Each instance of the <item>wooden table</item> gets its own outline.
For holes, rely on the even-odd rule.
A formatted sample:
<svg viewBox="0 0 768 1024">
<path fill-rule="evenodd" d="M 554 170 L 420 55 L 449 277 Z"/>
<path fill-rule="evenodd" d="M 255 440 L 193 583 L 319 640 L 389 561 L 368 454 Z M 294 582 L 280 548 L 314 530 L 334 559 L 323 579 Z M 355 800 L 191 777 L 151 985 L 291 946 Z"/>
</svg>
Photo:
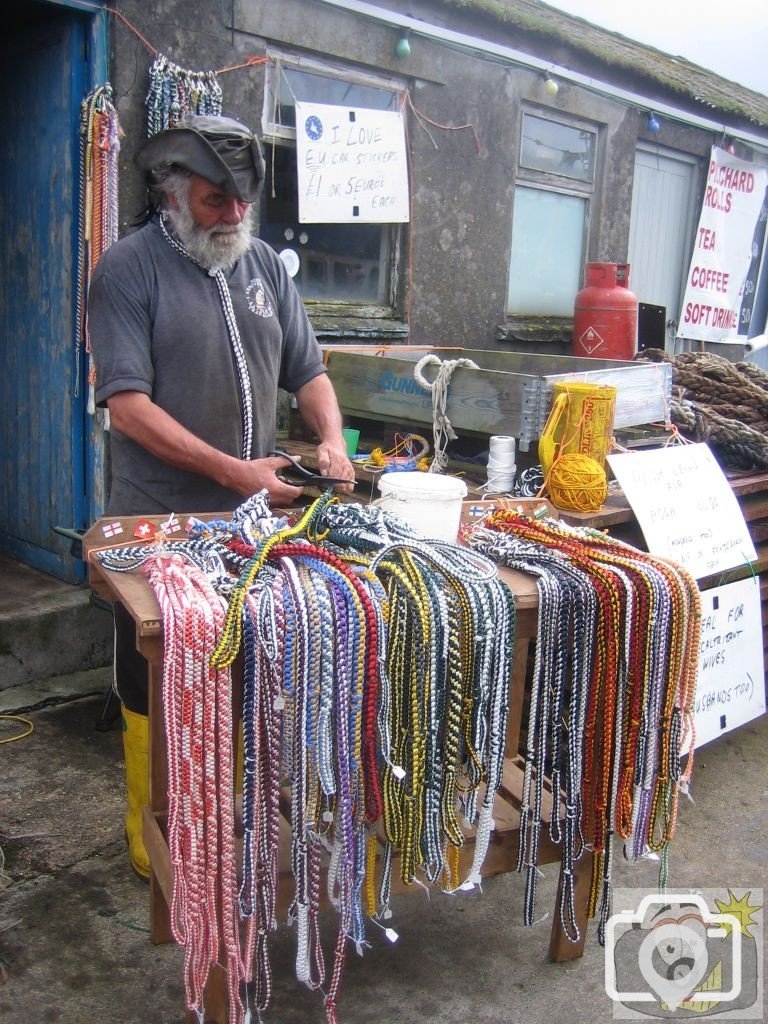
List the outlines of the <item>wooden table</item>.
<svg viewBox="0 0 768 1024">
<path fill-rule="evenodd" d="M 168 782 L 162 706 L 163 622 L 157 600 L 145 577 L 138 571 L 123 573 L 106 571 L 93 556 L 97 549 L 138 543 L 133 534 L 140 519 L 159 525 L 164 516 L 106 518 L 95 523 L 83 537 L 84 556 L 89 565 L 90 584 L 94 592 L 106 601 L 123 603 L 136 625 L 136 649 L 146 658 L 149 670 L 149 803 L 143 813 L 143 838 L 150 861 L 150 932 L 153 943 L 172 941 L 168 910 L 172 893 L 172 872 L 165 834 Z M 500 575 L 513 591 L 517 611 L 515 644 L 503 779 L 494 808 L 495 827 L 481 874 L 486 877 L 516 870 L 518 854 L 523 760 L 518 754 L 524 702 L 529 649 L 536 639 L 538 594 L 534 578 L 500 567 Z M 581 940 L 572 944 L 563 932 L 559 913 L 554 913 L 549 948 L 550 958 L 559 962 L 582 956 L 586 930 L 586 913 L 592 858 L 588 850 L 574 866 L 576 914 Z M 227 1017 L 226 979 L 222 968 L 213 968 L 206 989 L 206 1024 L 225 1024 Z M 550 786 L 544 808 L 539 850 L 539 863 L 559 863 L 562 855 L 561 846 L 550 841 L 548 824 L 553 813 L 563 814 L 561 799 L 554 800 Z M 289 826 L 286 820 L 281 838 L 281 857 L 278 916 L 282 916 L 292 899 L 292 879 L 288 857 Z M 473 843 L 471 836 L 461 849 L 460 870 L 465 875 L 472 861 Z M 104 526 L 118 522 L 123 531 L 116 539 L 105 537 Z M 393 892 L 411 891 L 400 881 L 398 872 L 393 872 Z M 214 518 L 197 514 L 198 519 Z M 178 516 L 183 524 L 188 516 Z"/>
</svg>

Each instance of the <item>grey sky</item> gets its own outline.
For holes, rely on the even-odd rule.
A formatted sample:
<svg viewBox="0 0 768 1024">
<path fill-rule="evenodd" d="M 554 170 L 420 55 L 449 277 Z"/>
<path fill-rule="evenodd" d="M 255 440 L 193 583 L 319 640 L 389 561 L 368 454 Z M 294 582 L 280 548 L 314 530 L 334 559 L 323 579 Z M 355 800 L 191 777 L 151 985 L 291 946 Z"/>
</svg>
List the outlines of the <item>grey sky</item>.
<svg viewBox="0 0 768 1024">
<path fill-rule="evenodd" d="M 764 95 L 768 95 L 768 0 L 672 0 L 644 0 L 640 3 L 618 3 L 614 0 L 546 0 L 550 5 L 673 55 L 678 55 Z"/>
</svg>

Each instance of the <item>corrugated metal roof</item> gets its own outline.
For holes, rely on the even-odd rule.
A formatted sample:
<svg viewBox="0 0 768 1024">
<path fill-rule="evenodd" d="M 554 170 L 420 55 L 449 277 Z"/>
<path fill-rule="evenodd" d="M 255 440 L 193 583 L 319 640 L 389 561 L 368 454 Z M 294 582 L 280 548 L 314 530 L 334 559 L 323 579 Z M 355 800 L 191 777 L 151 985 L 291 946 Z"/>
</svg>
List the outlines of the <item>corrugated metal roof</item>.
<svg viewBox="0 0 768 1024">
<path fill-rule="evenodd" d="M 712 116 L 716 111 L 738 116 L 755 125 L 768 126 L 768 97 L 726 79 L 679 56 L 671 55 L 556 9 L 538 0 L 441 0 L 441 5 L 481 16 L 483 20 L 503 24 L 520 32 L 515 38 L 515 47 L 541 57 L 541 51 L 532 44 L 543 39 L 556 45 L 560 54 L 568 54 L 573 63 L 569 64 L 560 55 L 559 64 L 584 72 L 584 65 L 579 65 L 579 58 L 600 63 L 638 83 L 642 81 L 658 90 L 689 102 L 693 108 Z M 745 42 L 749 41 L 749 26 L 745 24 Z"/>
</svg>

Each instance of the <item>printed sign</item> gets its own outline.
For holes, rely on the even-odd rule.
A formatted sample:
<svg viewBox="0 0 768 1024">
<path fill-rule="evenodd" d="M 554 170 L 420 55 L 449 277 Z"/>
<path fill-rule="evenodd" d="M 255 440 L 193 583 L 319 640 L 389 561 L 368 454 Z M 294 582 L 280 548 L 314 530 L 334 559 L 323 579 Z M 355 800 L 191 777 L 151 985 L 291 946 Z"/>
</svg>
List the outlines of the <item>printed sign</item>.
<svg viewBox="0 0 768 1024">
<path fill-rule="evenodd" d="M 607 460 L 637 518 L 650 553 L 671 559 L 681 565 L 697 579 L 756 560 L 756 553 L 741 510 L 731 488 L 720 467 L 706 444 L 685 444 L 633 453 L 609 455 Z"/>
<path fill-rule="evenodd" d="M 301 102 L 296 102 L 296 120 L 299 221 L 303 223 L 402 223 L 409 221 L 409 197 L 404 122 L 401 112 Z"/>
<path fill-rule="evenodd" d="M 758 579 L 750 578 L 701 592 L 702 616 L 699 669 L 694 707 L 696 733 L 695 744 L 697 748 L 720 735 L 763 714 L 766 709 L 760 590 Z"/>
<path fill-rule="evenodd" d="M 739 159 L 713 146 L 709 165 L 704 197 L 677 333 L 684 338 L 726 343 L 748 334 L 761 256 L 764 245 L 768 212 L 768 170 Z"/>
</svg>

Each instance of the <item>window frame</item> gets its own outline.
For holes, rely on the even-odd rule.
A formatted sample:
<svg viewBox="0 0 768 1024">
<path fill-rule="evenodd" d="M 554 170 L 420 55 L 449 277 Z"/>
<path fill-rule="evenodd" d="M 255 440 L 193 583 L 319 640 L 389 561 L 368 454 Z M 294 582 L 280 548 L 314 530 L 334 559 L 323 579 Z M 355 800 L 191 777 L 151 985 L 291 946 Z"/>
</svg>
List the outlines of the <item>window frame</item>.
<svg viewBox="0 0 768 1024">
<path fill-rule="evenodd" d="M 408 84 L 406 80 L 350 66 L 345 66 L 334 61 L 317 58 L 269 45 L 266 54 L 268 61 L 265 69 L 264 92 L 261 118 L 262 122 L 262 133 L 265 144 L 273 141 L 296 142 L 296 128 L 277 123 L 269 117 L 269 109 L 272 104 L 272 76 L 280 73 L 280 65 L 285 65 L 319 75 L 398 94 L 400 98 L 408 91 Z"/>
<path fill-rule="evenodd" d="M 541 324 L 549 338 L 552 326 L 562 328 L 564 339 L 567 333 L 567 326 L 572 319 L 572 314 L 551 314 L 533 311 L 523 312 L 510 310 L 510 278 L 513 264 L 512 245 L 514 234 L 515 204 L 518 187 L 583 199 L 585 203 L 580 265 L 578 269 L 579 280 L 583 279 L 584 268 L 588 257 L 595 203 L 600 176 L 603 136 L 600 124 L 567 112 L 527 104 L 520 109 L 518 128 L 518 140 L 509 238 L 507 280 L 505 299 L 505 325 L 500 330 L 500 340 L 513 335 L 515 324 Z M 591 181 L 538 169 L 523 163 L 524 125 L 527 115 L 579 130 L 588 131 L 595 137 Z"/>
<path fill-rule="evenodd" d="M 388 252 L 382 266 L 387 278 L 384 298 L 378 302 L 365 300 L 357 302 L 339 298 L 302 298 L 319 337 L 390 337 L 394 340 L 408 336 L 408 326 L 401 318 L 406 284 L 402 270 L 405 224 L 381 224 L 383 245 Z M 338 80 L 385 90 L 395 95 L 397 103 L 409 89 L 406 80 L 272 46 L 266 48 L 269 61 L 266 66 L 262 110 L 262 136 L 267 166 L 267 182 L 269 178 L 270 150 L 276 146 L 296 149 L 296 128 L 275 122 L 270 116 L 276 102 L 274 87 L 275 76 L 282 75 L 282 66 L 288 66 Z"/>
<path fill-rule="evenodd" d="M 545 116 L 542 112 L 524 108 L 521 112 L 518 160 L 518 175 L 543 175 L 547 180 L 556 179 L 565 183 L 570 183 L 571 187 L 578 191 L 582 191 L 586 187 L 590 193 L 594 190 L 595 179 L 597 171 L 599 136 L 598 128 L 582 119 L 572 118 L 567 120 L 562 117 L 553 117 L 551 111 L 547 111 Z M 594 145 L 591 178 L 579 177 L 545 170 L 523 162 L 524 132 L 526 117 L 529 117 L 579 131 L 589 132 L 594 138 Z"/>
</svg>

